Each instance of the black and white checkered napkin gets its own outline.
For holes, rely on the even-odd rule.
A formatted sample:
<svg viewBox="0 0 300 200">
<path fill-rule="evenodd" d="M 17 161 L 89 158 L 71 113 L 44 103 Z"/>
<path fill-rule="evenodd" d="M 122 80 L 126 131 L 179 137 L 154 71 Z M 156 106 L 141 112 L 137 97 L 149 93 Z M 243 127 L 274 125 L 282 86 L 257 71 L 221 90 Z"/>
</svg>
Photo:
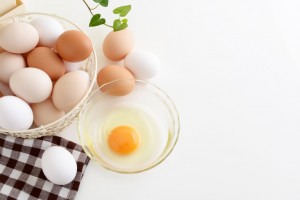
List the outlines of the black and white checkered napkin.
<svg viewBox="0 0 300 200">
<path fill-rule="evenodd" d="M 0 200 L 11 200 L 15 199 L 22 200 L 30 199 L 31 200 L 40 199 L 44 200 L 48 199 L 52 200 L 59 199 L 74 199 L 79 187 L 82 176 L 89 161 L 89 159 L 83 151 L 81 146 L 57 136 L 49 136 L 36 139 L 27 139 L 17 138 L 0 134 Z M 56 185 L 48 181 L 41 169 L 41 158 L 44 151 L 51 146 L 62 146 L 72 153 L 77 162 L 77 173 L 75 179 L 69 184 L 62 186 Z"/>
</svg>

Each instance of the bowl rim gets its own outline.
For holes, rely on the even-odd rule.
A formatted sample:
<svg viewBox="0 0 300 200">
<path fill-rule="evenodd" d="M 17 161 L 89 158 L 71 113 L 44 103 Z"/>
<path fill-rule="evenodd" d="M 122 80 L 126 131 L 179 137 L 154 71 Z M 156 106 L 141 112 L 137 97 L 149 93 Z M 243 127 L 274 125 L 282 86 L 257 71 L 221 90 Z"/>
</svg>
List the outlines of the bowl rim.
<svg viewBox="0 0 300 200">
<path fill-rule="evenodd" d="M 181 126 L 179 113 L 177 107 L 176 107 L 174 102 L 171 98 L 163 89 L 159 87 L 155 84 L 145 80 L 135 79 L 117 79 L 119 80 L 114 80 L 104 84 L 101 86 L 92 91 L 83 106 L 79 113 L 78 117 L 77 132 L 79 143 L 83 148 L 84 151 L 88 156 L 91 160 L 93 160 L 102 167 L 110 171 L 119 173 L 124 174 L 135 174 L 144 172 L 149 170 L 159 165 L 169 157 L 169 156 L 173 151 L 178 142 L 180 136 L 181 130 Z M 167 103 L 165 100 L 161 99 L 168 108 L 168 110 L 172 110 L 171 115 L 175 121 L 175 138 L 173 143 L 172 146 L 168 147 L 166 154 L 165 152 L 166 148 L 156 160 L 147 167 L 145 167 L 141 169 L 129 171 L 115 169 L 103 164 L 96 159 L 91 156 L 91 154 L 87 148 L 85 144 L 84 140 L 81 135 L 80 125 L 80 121 L 82 117 L 83 113 L 95 94 L 100 91 L 104 87 L 110 84 L 121 81 L 129 81 L 133 80 L 136 82 L 151 86 L 152 87 L 163 94 L 169 102 Z M 162 154 L 164 156 L 160 157 Z"/>
<path fill-rule="evenodd" d="M 53 122 L 50 123 L 46 125 L 42 125 L 38 127 L 28 129 L 24 130 L 14 130 L 2 129 L 0 126 L 0 133 L 7 134 L 5 133 L 14 134 L 19 134 L 17 135 L 24 134 L 28 134 L 28 132 L 35 132 L 46 130 L 53 127 L 56 124 L 65 120 L 72 115 L 75 110 L 80 106 L 84 105 L 84 102 L 88 100 L 90 93 L 91 93 L 95 83 L 97 75 L 98 68 L 97 65 L 97 55 L 94 46 L 93 42 L 92 45 L 92 50 L 93 48 L 91 55 L 94 59 L 95 63 L 95 68 L 94 70 L 95 72 L 93 77 L 90 77 L 90 84 L 86 92 L 80 101 L 74 107 L 74 108 L 67 113 L 62 117 Z M 44 13 L 40 12 L 26 12 L 26 13 L 14 15 L 0 20 L 0 24 L 8 20 L 11 20 L 15 22 L 15 18 L 28 16 L 35 15 L 47 16 L 53 18 L 58 18 L 58 19 L 68 23 L 75 27 L 78 31 L 80 31 L 89 37 L 86 32 L 82 30 L 79 26 L 69 20 L 59 16 L 55 14 Z M 33 133 L 32 133 L 28 135 L 35 134 Z M 74 118 L 78 118 L 78 116 Z"/>
</svg>

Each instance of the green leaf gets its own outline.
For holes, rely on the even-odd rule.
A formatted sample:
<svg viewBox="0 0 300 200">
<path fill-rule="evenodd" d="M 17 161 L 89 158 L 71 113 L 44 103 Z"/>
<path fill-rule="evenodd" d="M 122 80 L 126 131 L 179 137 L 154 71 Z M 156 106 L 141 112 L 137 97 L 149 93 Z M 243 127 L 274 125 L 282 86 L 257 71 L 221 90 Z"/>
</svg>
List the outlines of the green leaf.
<svg viewBox="0 0 300 200">
<path fill-rule="evenodd" d="M 131 5 L 125 5 L 127 6 L 122 6 L 114 9 L 113 12 L 114 14 L 118 14 L 121 16 L 119 17 L 124 17 L 129 13 L 131 9 Z"/>
<path fill-rule="evenodd" d="M 122 30 L 128 27 L 128 26 L 127 22 L 121 22 L 121 20 L 120 19 L 116 19 L 113 24 L 113 28 L 115 32 L 118 31 Z"/>
<path fill-rule="evenodd" d="M 127 23 L 128 21 L 128 19 L 122 19 L 123 24 L 124 23 Z"/>
<path fill-rule="evenodd" d="M 118 31 L 118 30 L 121 25 L 121 20 L 120 19 L 116 19 L 115 21 L 114 19 L 113 27 L 114 31 Z"/>
<path fill-rule="evenodd" d="M 95 14 L 91 19 L 89 25 L 89 27 L 93 27 L 101 25 L 106 23 L 106 21 L 103 17 L 102 19 L 100 14 Z"/>
<path fill-rule="evenodd" d="M 94 2 L 99 4 L 104 7 L 107 7 L 108 5 L 108 1 L 110 0 L 93 0 Z"/>
</svg>

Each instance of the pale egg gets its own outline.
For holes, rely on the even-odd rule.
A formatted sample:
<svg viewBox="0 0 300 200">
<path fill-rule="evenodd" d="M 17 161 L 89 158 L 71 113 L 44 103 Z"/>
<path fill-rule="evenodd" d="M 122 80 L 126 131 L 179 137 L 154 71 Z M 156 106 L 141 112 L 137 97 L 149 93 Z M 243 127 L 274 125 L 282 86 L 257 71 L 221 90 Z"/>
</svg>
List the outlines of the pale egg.
<svg viewBox="0 0 300 200">
<path fill-rule="evenodd" d="M 5 96 L 0 98 L 0 127 L 4 129 L 11 130 L 26 130 L 30 128 L 33 122 L 33 113 L 29 105 L 21 99 L 17 97 L 13 96 Z"/>
<path fill-rule="evenodd" d="M 43 71 L 39 69 L 35 68 L 27 67 L 29 68 L 24 68 L 17 71 L 11 76 L 9 83 L 9 85 L 14 94 L 29 103 L 37 103 L 41 102 L 45 100 L 51 95 L 52 89 L 52 82 L 49 76 Z"/>
<path fill-rule="evenodd" d="M 51 48 L 55 47 L 56 42 L 58 38 L 64 31 L 64 29 L 61 24 L 57 21 L 49 17 L 40 17 L 35 19 L 31 22 L 31 24 L 34 28 L 35 27 L 39 34 L 39 46 L 42 46 Z"/>
<path fill-rule="evenodd" d="M 52 146 L 45 150 L 42 156 L 41 160 L 42 170 L 47 179 L 53 183 L 59 185 L 64 185 L 68 184 L 73 181 L 77 173 L 77 164 L 74 157 L 73 156 L 69 151 L 62 147 L 58 146 Z"/>
<path fill-rule="evenodd" d="M 50 98 L 45 101 L 40 103 L 34 104 L 31 105 L 32 110 L 34 115 L 34 121 L 37 126 L 47 125 L 59 119 L 65 115 L 65 113 L 64 112 L 57 109 L 54 105 L 51 98 Z"/>
<path fill-rule="evenodd" d="M 23 22 L 16 22 L 9 24 L 2 29 L 0 33 L 0 46 L 5 50 L 12 53 L 20 53 L 20 54 L 28 52 L 34 48 L 35 48 L 38 43 L 39 39 L 39 35 L 37 31 L 31 24 Z"/>
<path fill-rule="evenodd" d="M 6 84 L 8 84 L 11 76 L 14 72 L 27 66 L 25 60 L 22 55 L 15 54 L 7 52 L 4 52 L 0 54 L 0 81 L 1 81 Z"/>
<path fill-rule="evenodd" d="M 127 69 L 132 72 L 135 78 L 140 79 L 148 79 L 152 78 L 157 75 L 160 70 L 160 62 L 158 58 L 153 54 L 149 52 L 145 51 L 138 50 L 134 50 L 127 55 L 124 61 L 124 64 Z"/>
<path fill-rule="evenodd" d="M 66 113 L 73 109 L 81 100 L 87 92 L 89 84 L 89 76 L 87 72 L 79 70 L 77 70 L 68 73 L 61 77 L 55 84 L 53 90 L 52 99 L 54 104 L 58 109 L 66 112 Z"/>
<path fill-rule="evenodd" d="M 64 62 L 66 72 L 70 72 L 72 71 L 79 70 L 81 67 L 83 62 L 73 62 L 63 61 L 63 64 Z"/>
</svg>

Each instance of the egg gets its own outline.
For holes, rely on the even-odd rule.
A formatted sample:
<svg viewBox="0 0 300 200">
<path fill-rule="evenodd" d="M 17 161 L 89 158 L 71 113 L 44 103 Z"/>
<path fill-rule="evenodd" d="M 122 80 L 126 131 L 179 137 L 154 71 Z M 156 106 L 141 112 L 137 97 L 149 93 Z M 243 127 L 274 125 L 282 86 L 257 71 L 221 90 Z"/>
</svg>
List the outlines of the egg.
<svg viewBox="0 0 300 200">
<path fill-rule="evenodd" d="M 100 70 L 97 76 L 97 82 L 99 87 L 101 87 L 102 92 L 107 92 L 112 95 L 117 96 L 121 96 L 129 94 L 133 89 L 135 85 L 135 81 L 133 76 L 128 70 L 123 67 L 118 66 L 114 65 L 108 65 Z M 120 81 L 113 84 L 109 86 L 102 86 L 105 84 L 116 80 L 126 80 L 124 81 Z"/>
<path fill-rule="evenodd" d="M 73 62 L 63 61 L 65 66 L 66 72 L 68 72 L 78 70 L 81 68 L 82 62 Z"/>
<path fill-rule="evenodd" d="M 0 81 L 0 90 L 3 96 L 14 96 L 14 95 L 9 86 L 10 85 L 5 84 Z"/>
<path fill-rule="evenodd" d="M 0 99 L 3 95 L 1 91 L 0 90 Z"/>
<path fill-rule="evenodd" d="M 73 156 L 69 151 L 62 147 L 58 146 L 52 146 L 45 150 L 42 156 L 41 160 L 41 164 L 42 170 L 47 179 L 53 183 L 59 185 L 64 185 L 68 184 L 73 181 L 77 173 L 77 164 Z"/>
<path fill-rule="evenodd" d="M 27 62 L 28 66 L 31 66 L 42 70 L 47 73 L 52 80 L 55 81 L 65 74 L 65 67 L 63 62 L 59 56 L 51 49 L 46 47 L 38 47 L 34 49 L 27 55 Z"/>
<path fill-rule="evenodd" d="M 149 52 L 145 51 L 131 51 L 126 57 L 124 61 L 124 64 L 126 68 L 130 70 L 137 79 L 148 79 L 152 78 L 157 75 L 160 69 L 160 62 L 158 58 L 153 54 Z"/>
<path fill-rule="evenodd" d="M 83 32 L 76 30 L 69 30 L 60 35 L 57 41 L 56 46 L 56 50 L 61 57 L 66 61 L 71 62 L 79 62 L 84 60 L 88 58 L 92 52 L 93 48 L 91 40 Z"/>
<path fill-rule="evenodd" d="M 0 54 L 0 81 L 1 81 L 6 84 L 8 84 L 11 76 L 14 72 L 27 66 L 25 60 L 22 55 L 14 54 L 8 52 L 4 52 Z"/>
<path fill-rule="evenodd" d="M 46 125 L 51 123 L 59 119 L 65 115 L 65 113 L 64 112 L 57 109 L 54 105 L 51 98 L 49 98 L 45 101 L 40 103 L 34 104 L 31 105 L 34 117 L 34 121 L 37 126 Z"/>
<path fill-rule="evenodd" d="M 20 53 L 20 54 L 28 52 L 34 48 L 38 43 L 39 39 L 39 35 L 37 31 L 31 24 L 23 22 L 15 22 L 10 24 L 9 24 L 2 29 L 0 33 L 0 46 L 5 50 L 12 53 Z"/>
<path fill-rule="evenodd" d="M 41 46 L 52 48 L 55 47 L 56 42 L 58 38 L 64 31 L 64 30 L 61 24 L 57 21 L 49 17 L 41 17 L 34 19 L 31 23 L 31 24 L 34 28 L 35 27 L 39 34 L 39 41 L 38 45 Z"/>
<path fill-rule="evenodd" d="M 30 128 L 33 122 L 33 113 L 29 105 L 21 99 L 17 97 L 13 96 L 5 96 L 0 98 L 0 127 L 4 129 L 11 130 L 26 130 Z"/>
<path fill-rule="evenodd" d="M 103 52 L 107 58 L 113 61 L 119 61 L 125 58 L 126 55 L 133 49 L 134 45 L 134 37 L 131 31 L 127 29 L 115 32 L 113 31 L 108 34 L 105 38 L 103 44 Z"/>
<path fill-rule="evenodd" d="M 54 104 L 58 109 L 66 112 L 66 113 L 73 109 L 81 100 L 86 93 L 88 89 L 89 83 L 89 76 L 87 72 L 79 70 L 77 70 L 68 73 L 61 77 L 55 84 L 53 90 L 52 99 Z"/>
<path fill-rule="evenodd" d="M 39 69 L 30 67 L 28 68 L 24 68 L 17 71 L 11 76 L 9 83 L 10 87 L 14 94 L 29 103 L 37 103 L 41 102 L 45 100 L 50 96 L 52 89 L 52 82 L 49 76 L 43 71 Z"/>
</svg>

